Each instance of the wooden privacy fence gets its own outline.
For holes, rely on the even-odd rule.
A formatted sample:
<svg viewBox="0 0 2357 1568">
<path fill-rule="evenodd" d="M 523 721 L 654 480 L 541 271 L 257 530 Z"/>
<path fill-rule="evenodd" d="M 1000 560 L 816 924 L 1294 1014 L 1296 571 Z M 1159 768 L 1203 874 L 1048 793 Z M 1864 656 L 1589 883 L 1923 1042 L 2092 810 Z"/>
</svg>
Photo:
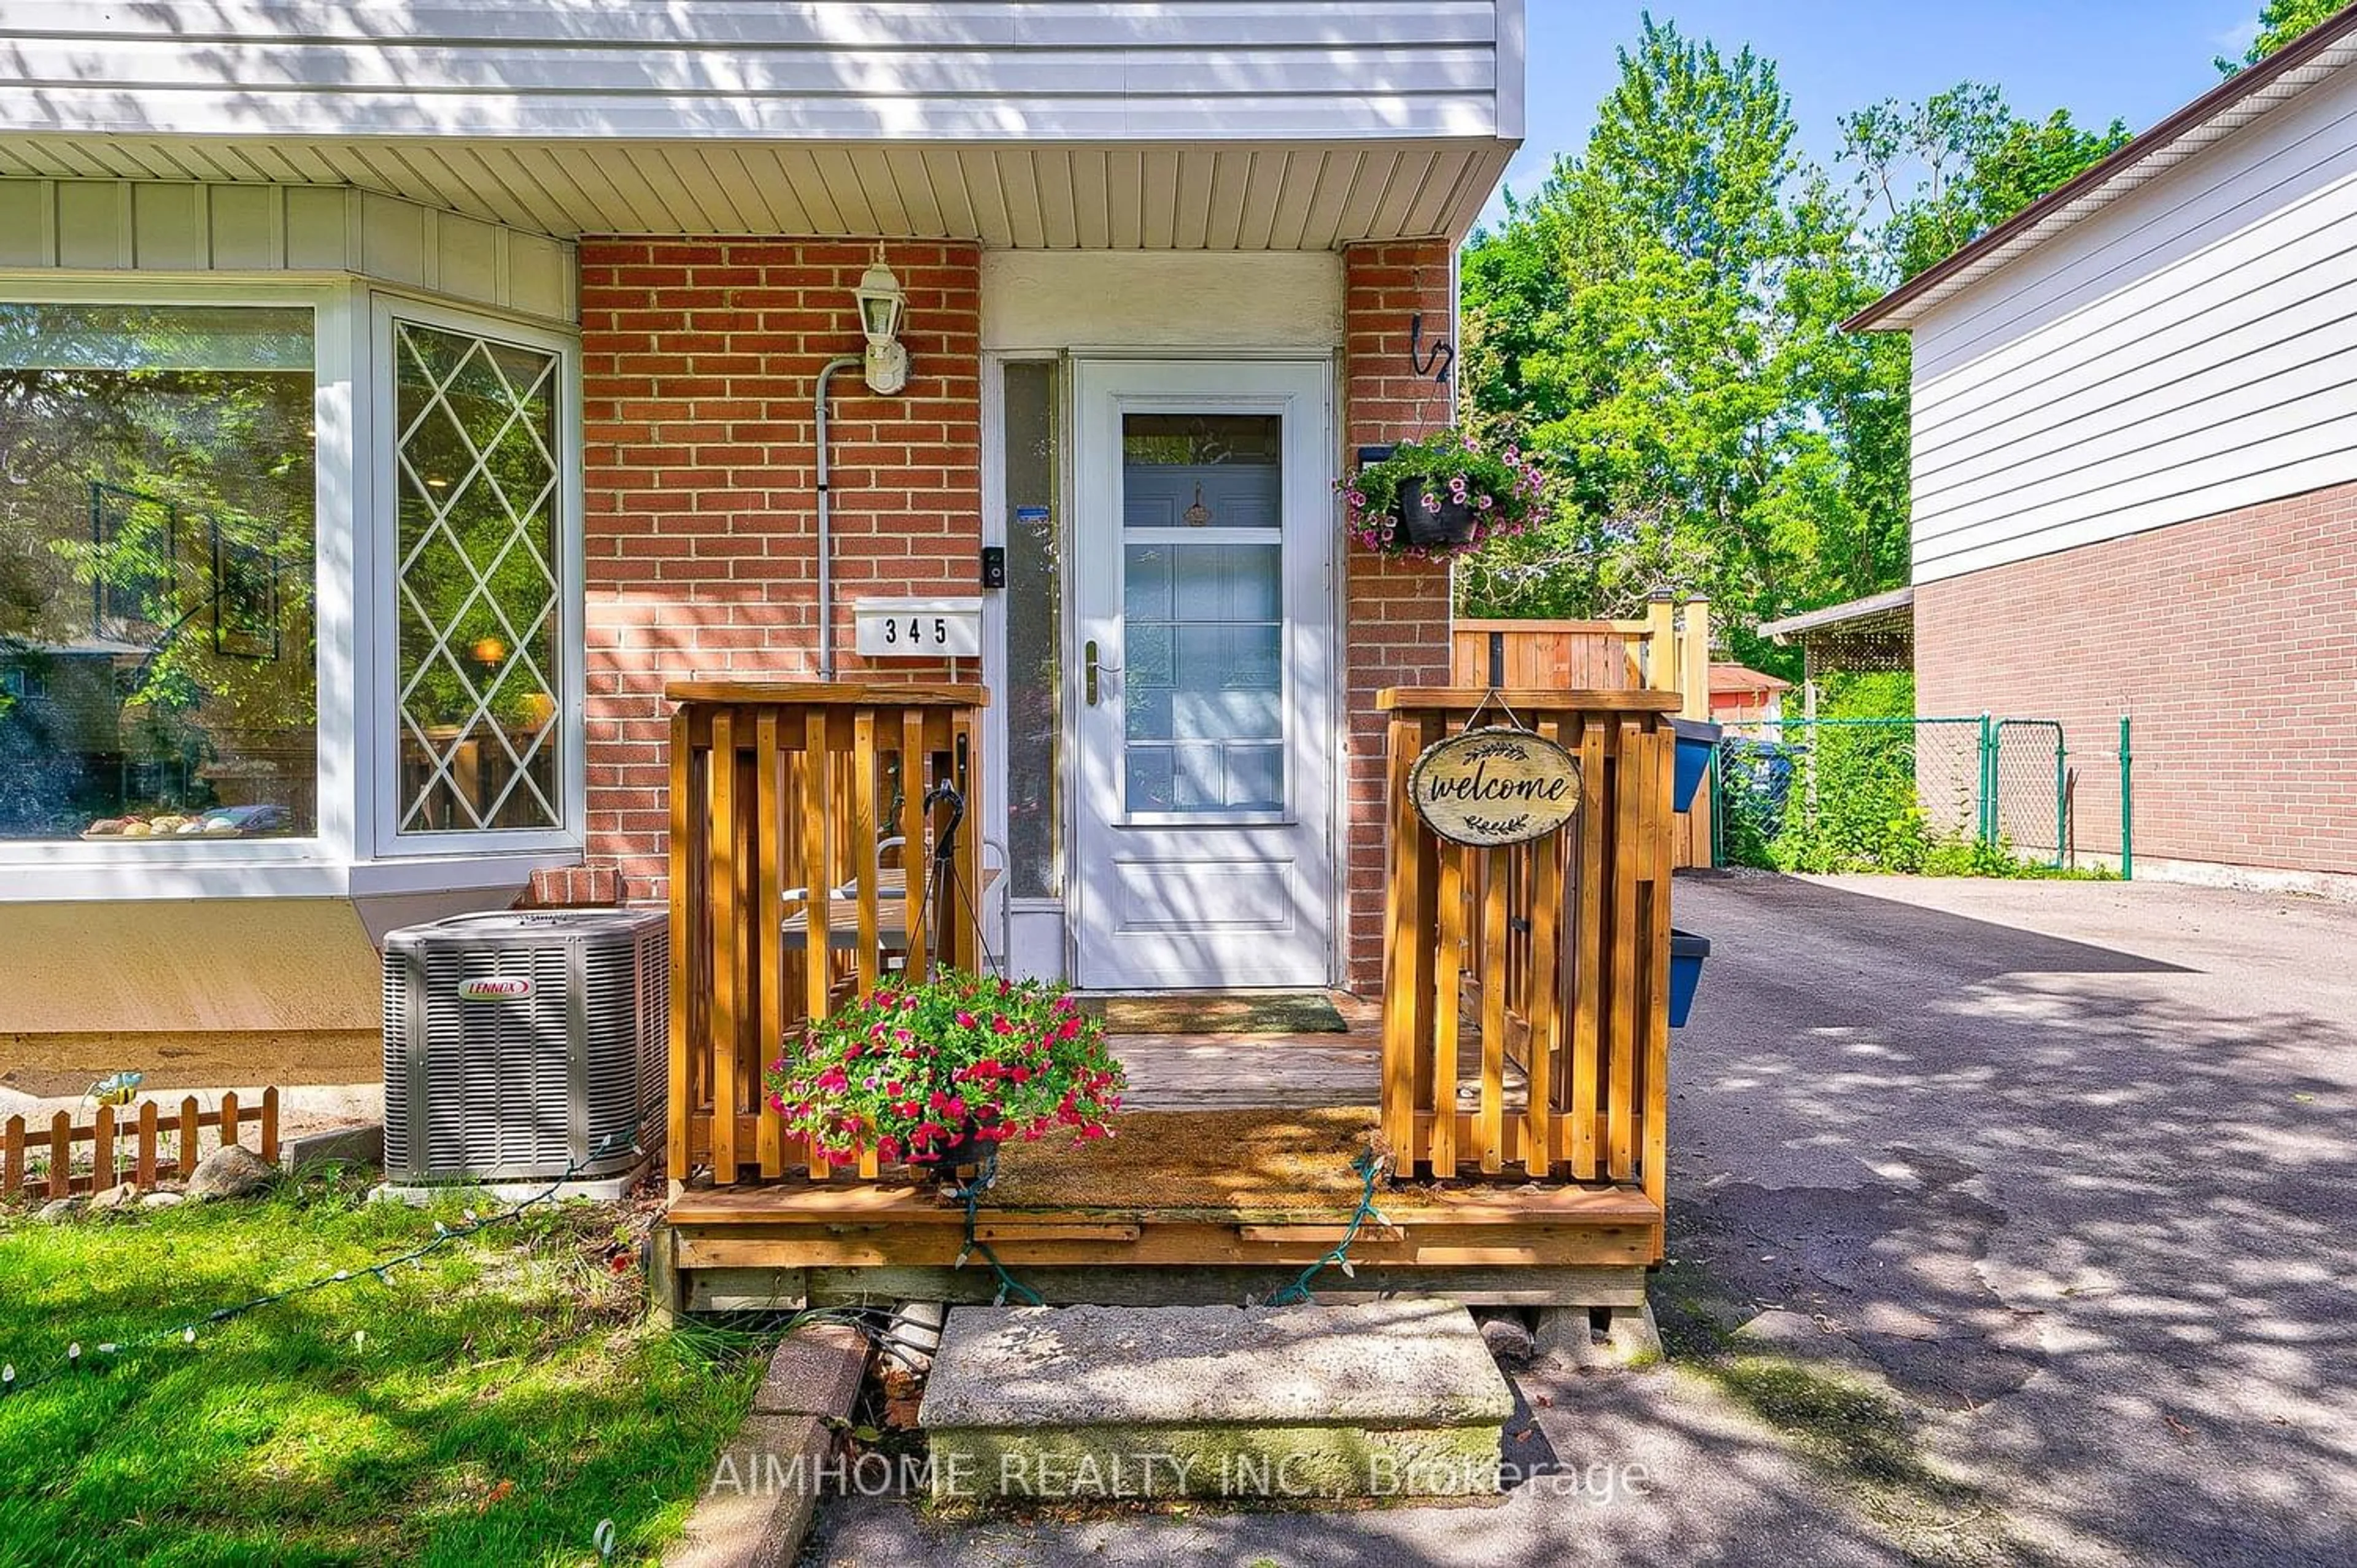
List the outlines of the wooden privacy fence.
<svg viewBox="0 0 2357 1568">
<path fill-rule="evenodd" d="M 767 1106 L 761 1074 L 804 1020 L 825 1016 L 837 995 L 866 993 L 895 970 L 921 975 L 934 960 L 976 968 L 981 885 L 980 713 L 987 699 L 981 685 L 784 682 L 739 684 L 693 682 L 672 686 L 670 858 L 672 983 L 668 1163 L 675 1181 L 707 1165 L 717 1186 L 797 1170 L 827 1176 Z M 926 897 L 926 864 L 952 808 L 927 809 L 928 793 L 946 782 L 963 797 L 963 819 L 934 896 Z M 858 1174 L 877 1175 L 871 1153 Z"/>
<path fill-rule="evenodd" d="M 90 1122 L 78 1122 L 73 1112 L 62 1110 L 29 1127 L 23 1115 L 11 1115 L 0 1128 L 0 1198 L 29 1191 L 53 1197 L 102 1192 L 127 1181 L 147 1187 L 163 1179 L 185 1179 L 199 1161 L 202 1131 L 217 1132 L 216 1148 L 240 1143 L 249 1118 L 256 1124 L 260 1158 L 275 1165 L 279 1152 L 277 1089 L 264 1089 L 257 1112 L 246 1112 L 234 1091 L 221 1094 L 217 1110 L 202 1111 L 194 1096 L 184 1098 L 177 1112 L 167 1114 L 151 1100 L 133 1107 L 99 1106 Z M 86 1167 L 76 1169 L 75 1151 L 87 1144 L 90 1157 Z"/>
<path fill-rule="evenodd" d="M 1659 1203 L 1665 1193 L 1673 736 L 1664 719 L 1678 704 L 1674 693 L 1490 689 L 1385 691 L 1392 811 L 1386 914 L 1382 1126 L 1404 1173 L 1422 1165 L 1438 1177 L 1516 1167 L 1532 1177 L 1638 1184 Z M 1569 825 L 1545 838 L 1503 849 L 1470 849 L 1436 836 L 1411 804 L 1408 772 L 1422 750 L 1471 722 L 1501 723 L 1501 706 L 1518 723 L 1564 747 L 1580 761 L 1580 808 Z"/>
<path fill-rule="evenodd" d="M 1678 693 L 1674 712 L 1684 718 L 1706 720 L 1711 716 L 1709 643 L 1712 630 L 1708 600 L 1656 598 L 1642 619 L 1595 621 L 1523 620 L 1458 620 L 1452 625 L 1452 682 L 1456 687 L 1544 688 L 1556 692 L 1648 690 Z M 1678 815 L 1674 831 L 1674 864 L 1681 868 L 1712 864 L 1709 793 L 1698 793 L 1691 810 Z"/>
<path fill-rule="evenodd" d="M 1647 653 L 1652 628 L 1648 621 L 1550 621 L 1458 620 L 1452 625 L 1452 681 L 1455 686 L 1610 691 L 1639 689 L 1646 685 Z"/>
</svg>

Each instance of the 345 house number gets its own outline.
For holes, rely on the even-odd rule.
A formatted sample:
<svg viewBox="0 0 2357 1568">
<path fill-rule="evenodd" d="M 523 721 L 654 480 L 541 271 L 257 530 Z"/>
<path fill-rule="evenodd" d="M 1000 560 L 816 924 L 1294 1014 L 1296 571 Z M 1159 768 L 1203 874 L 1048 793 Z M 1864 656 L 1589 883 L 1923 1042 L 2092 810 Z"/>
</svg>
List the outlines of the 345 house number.
<svg viewBox="0 0 2357 1568">
<path fill-rule="evenodd" d="M 911 646 L 923 646 L 930 633 L 933 651 L 945 650 L 949 641 L 949 622 L 947 617 L 934 617 L 929 620 L 922 617 L 911 617 L 907 618 L 905 637 L 901 629 L 903 623 L 899 617 L 889 617 L 882 621 L 883 642 L 888 646 L 905 641 Z"/>
<path fill-rule="evenodd" d="M 968 658 L 980 656 L 981 600 L 977 597 L 934 599 L 870 599 L 857 602 L 854 607 L 856 651 L 870 658 Z"/>
</svg>

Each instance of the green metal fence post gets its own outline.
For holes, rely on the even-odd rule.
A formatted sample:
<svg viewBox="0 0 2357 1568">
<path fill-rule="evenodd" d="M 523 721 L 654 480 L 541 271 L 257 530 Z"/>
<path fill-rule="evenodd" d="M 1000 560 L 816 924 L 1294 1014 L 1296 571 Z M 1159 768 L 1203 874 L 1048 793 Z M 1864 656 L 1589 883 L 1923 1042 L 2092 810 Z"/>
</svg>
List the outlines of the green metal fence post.
<svg viewBox="0 0 2357 1568">
<path fill-rule="evenodd" d="M 2055 764 L 2056 841 L 2053 866 L 2059 871 L 2066 865 L 2067 815 L 2067 734 L 2058 723 L 2056 729 L 2056 760 Z"/>
<path fill-rule="evenodd" d="M 2123 714 L 2119 725 L 2118 757 L 2120 771 L 2121 874 L 2123 881 L 2133 881 L 2133 817 L 2131 716 Z"/>
<path fill-rule="evenodd" d="M 1979 767 L 1978 837 L 1984 844 L 1994 843 L 1996 817 L 1996 741 L 1995 725 L 1990 715 L 1985 713 L 1980 719 L 1979 746 Z"/>
<path fill-rule="evenodd" d="M 1715 870 L 1726 865 L 1724 841 L 1725 799 L 1721 771 L 1721 760 L 1725 736 L 1719 744 L 1712 748 L 1708 765 L 1708 779 L 1710 807 L 1710 865 Z"/>
</svg>

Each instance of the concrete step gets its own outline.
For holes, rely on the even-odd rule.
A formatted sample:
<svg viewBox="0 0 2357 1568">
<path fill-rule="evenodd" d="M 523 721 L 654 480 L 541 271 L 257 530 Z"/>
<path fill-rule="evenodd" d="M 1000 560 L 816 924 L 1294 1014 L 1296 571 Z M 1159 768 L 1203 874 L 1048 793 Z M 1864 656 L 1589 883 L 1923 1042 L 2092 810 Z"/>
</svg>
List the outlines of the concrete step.
<svg viewBox="0 0 2357 1568">
<path fill-rule="evenodd" d="M 1253 1498 L 1468 1496 L 1498 1489 L 1501 1433 L 1514 1400 L 1465 1308 L 1439 1299 L 1400 1298 L 1347 1305 L 1275 1307 L 959 1307 L 951 1311 L 919 1414 L 931 1444 L 932 1495 L 942 1502 L 1007 1498 L 1045 1501 L 1181 1496 Z"/>
</svg>

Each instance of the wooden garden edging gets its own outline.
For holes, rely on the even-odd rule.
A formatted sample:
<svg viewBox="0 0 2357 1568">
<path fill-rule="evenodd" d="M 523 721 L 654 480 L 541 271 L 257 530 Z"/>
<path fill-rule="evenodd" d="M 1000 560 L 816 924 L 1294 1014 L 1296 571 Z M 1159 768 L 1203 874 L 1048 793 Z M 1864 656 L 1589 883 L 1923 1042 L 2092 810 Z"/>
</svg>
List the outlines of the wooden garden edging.
<svg viewBox="0 0 2357 1568">
<path fill-rule="evenodd" d="M 809 1157 L 766 1105 L 761 1073 L 804 1019 L 825 1016 L 839 993 L 865 993 L 895 968 L 923 974 L 931 956 L 967 970 L 978 964 L 982 809 L 978 747 L 986 691 L 979 685 L 841 682 L 684 683 L 672 685 L 670 871 L 672 959 L 668 1171 L 674 1181 L 706 1165 L 716 1186 L 798 1169 L 824 1177 L 830 1167 Z M 923 903 L 925 859 L 948 810 L 928 816 L 927 792 L 946 781 L 963 797 L 953 868 L 963 897 L 942 890 L 911 920 L 909 906 Z M 912 855 L 879 848 L 888 837 L 917 849 Z M 872 1152 L 858 1175 L 877 1176 Z"/>
<path fill-rule="evenodd" d="M 1384 691 L 1377 704 L 1389 714 L 1391 838 L 1387 885 L 1382 1127 L 1404 1174 L 1421 1166 L 1440 1177 L 1519 1166 L 1531 1178 L 1637 1184 L 1658 1204 L 1665 1195 L 1673 737 L 1665 719 L 1680 703 L 1674 692 L 1471 689 Z M 1506 714 L 1579 759 L 1581 805 L 1571 823 L 1549 836 L 1507 848 L 1472 849 L 1439 839 L 1410 801 L 1409 769 L 1425 748 L 1472 722 L 1504 723 Z M 1505 1104 L 1509 1063 L 1527 1079 L 1526 1107 L 1510 1114 Z M 1458 1110 L 1461 1086 L 1478 1085 L 1475 1107 Z"/>
<path fill-rule="evenodd" d="M 162 1179 L 185 1179 L 199 1161 L 200 1132 L 218 1132 L 217 1148 L 241 1143 L 247 1120 L 257 1122 L 260 1158 L 274 1165 L 279 1155 L 279 1090 L 264 1089 L 257 1112 L 244 1112 L 234 1091 L 221 1094 L 218 1110 L 202 1111 L 193 1096 L 184 1098 L 177 1113 L 166 1119 L 154 1101 L 142 1101 L 135 1110 L 100 1105 L 91 1122 L 77 1123 L 70 1111 L 57 1111 L 46 1126 L 29 1130 L 22 1114 L 11 1115 L 0 1128 L 0 1198 L 32 1190 L 53 1197 L 105 1191 L 128 1180 L 145 1188 Z M 73 1150 L 86 1144 L 91 1152 L 89 1170 L 73 1170 Z M 28 1164 L 32 1158 L 45 1159 L 46 1168 L 27 1181 Z"/>
</svg>

